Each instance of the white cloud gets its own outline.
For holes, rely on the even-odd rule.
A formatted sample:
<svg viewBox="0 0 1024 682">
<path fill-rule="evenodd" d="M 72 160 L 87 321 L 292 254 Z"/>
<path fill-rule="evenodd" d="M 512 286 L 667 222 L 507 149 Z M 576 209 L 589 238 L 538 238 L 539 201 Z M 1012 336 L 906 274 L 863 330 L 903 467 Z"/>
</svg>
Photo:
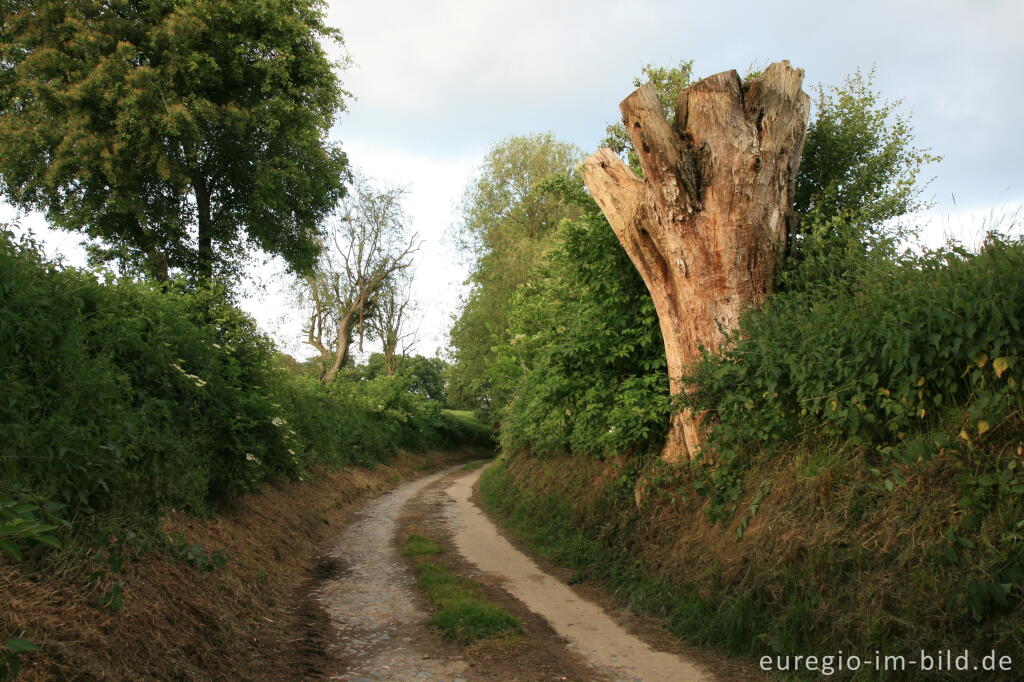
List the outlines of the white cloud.
<svg viewBox="0 0 1024 682">
<path fill-rule="evenodd" d="M 614 0 L 523 0 L 519 2 L 382 0 L 374 3 L 331 3 L 330 19 L 342 29 L 359 66 L 344 78 L 358 99 L 335 131 L 341 139 L 388 144 L 437 158 L 464 156 L 508 135 L 552 130 L 558 137 L 592 150 L 607 123 L 617 119 L 617 104 L 644 63 L 666 64 L 693 57 L 700 75 L 786 58 L 806 70 L 808 83 L 837 83 L 855 68 L 879 67 L 877 84 L 888 99 L 904 98 L 904 109 L 913 110 L 918 142 L 947 157 L 935 189 L 937 195 L 996 201 L 989 190 L 1009 185 L 1022 194 L 1022 172 L 1013 160 L 1024 153 L 1024 138 L 1016 133 L 1016 113 L 1024 107 L 1024 91 L 1014 86 L 1024 65 L 1024 46 L 1015 34 L 1024 23 L 1024 4 L 1003 0 L 969 3 L 941 0 L 925 4 L 908 0 L 871 0 L 861 3 L 829 3 L 783 0 L 770 5 L 724 0 L 716 3 L 664 0 L 625 3 Z"/>
</svg>

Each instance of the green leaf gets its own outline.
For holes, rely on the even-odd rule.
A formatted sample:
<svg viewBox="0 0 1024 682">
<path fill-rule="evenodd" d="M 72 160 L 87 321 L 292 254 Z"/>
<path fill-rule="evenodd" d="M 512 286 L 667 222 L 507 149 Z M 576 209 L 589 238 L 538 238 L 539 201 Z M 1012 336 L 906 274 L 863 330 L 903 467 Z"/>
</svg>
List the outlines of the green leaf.
<svg viewBox="0 0 1024 682">
<path fill-rule="evenodd" d="M 16 560 L 21 561 L 22 557 L 20 550 L 14 543 L 8 540 L 0 540 L 0 551 L 3 551 Z"/>
<path fill-rule="evenodd" d="M 32 539 L 40 543 L 56 549 L 60 549 L 62 545 L 58 539 L 51 535 L 42 534 L 31 537 Z"/>
<path fill-rule="evenodd" d="M 20 638 L 12 637 L 6 641 L 6 648 L 13 653 L 23 653 L 42 650 L 40 647 L 29 641 Z"/>
</svg>

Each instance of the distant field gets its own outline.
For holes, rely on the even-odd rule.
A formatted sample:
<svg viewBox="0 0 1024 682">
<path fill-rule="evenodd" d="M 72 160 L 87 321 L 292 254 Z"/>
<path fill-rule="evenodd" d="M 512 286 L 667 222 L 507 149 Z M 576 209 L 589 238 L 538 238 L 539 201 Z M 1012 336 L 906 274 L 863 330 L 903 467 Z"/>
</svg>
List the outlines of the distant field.
<svg viewBox="0 0 1024 682">
<path fill-rule="evenodd" d="M 469 410 L 456 410 L 444 409 L 443 412 L 445 413 L 461 419 L 471 420 L 475 422 L 478 421 L 474 415 L 473 411 Z"/>
</svg>

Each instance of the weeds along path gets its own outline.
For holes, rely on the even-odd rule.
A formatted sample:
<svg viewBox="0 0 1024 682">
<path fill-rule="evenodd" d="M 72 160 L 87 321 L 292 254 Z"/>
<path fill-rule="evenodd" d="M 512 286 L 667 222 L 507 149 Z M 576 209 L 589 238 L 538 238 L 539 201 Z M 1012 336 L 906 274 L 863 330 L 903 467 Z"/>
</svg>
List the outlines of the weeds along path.
<svg viewBox="0 0 1024 682">
<path fill-rule="evenodd" d="M 684 682 L 715 679 L 697 663 L 669 653 L 656 651 L 623 628 L 599 606 L 582 598 L 566 585 L 543 571 L 534 562 L 505 539 L 493 524 L 471 500 L 474 484 L 483 470 L 478 469 L 457 479 L 448 487 L 447 492 L 454 501 L 455 545 L 467 560 L 500 580 L 504 588 L 533 612 L 543 617 L 559 635 L 567 639 L 571 647 L 597 669 L 615 680 L 663 681 Z"/>
</svg>

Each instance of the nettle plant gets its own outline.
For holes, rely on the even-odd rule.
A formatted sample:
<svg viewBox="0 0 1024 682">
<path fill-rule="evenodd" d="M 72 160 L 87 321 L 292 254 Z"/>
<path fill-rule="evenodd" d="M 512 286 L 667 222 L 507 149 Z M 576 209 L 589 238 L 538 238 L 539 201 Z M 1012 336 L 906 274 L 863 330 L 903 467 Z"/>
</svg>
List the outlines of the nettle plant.
<svg viewBox="0 0 1024 682">
<path fill-rule="evenodd" d="M 914 437 L 942 426 L 951 413 L 964 421 L 957 435 L 965 444 L 991 436 L 995 429 L 1021 411 L 1019 364 L 1024 351 L 1021 328 L 1024 317 L 1024 283 L 1018 275 L 1024 265 L 1024 249 L 1020 243 L 993 236 L 977 255 L 955 246 L 864 271 L 845 293 L 798 292 L 776 296 L 761 310 L 747 314 L 730 348 L 719 357 L 706 356 L 689 378 L 691 406 L 708 414 L 717 451 L 778 443 L 810 431 L 842 438 L 913 462 L 935 451 L 935 444 Z"/>
</svg>

